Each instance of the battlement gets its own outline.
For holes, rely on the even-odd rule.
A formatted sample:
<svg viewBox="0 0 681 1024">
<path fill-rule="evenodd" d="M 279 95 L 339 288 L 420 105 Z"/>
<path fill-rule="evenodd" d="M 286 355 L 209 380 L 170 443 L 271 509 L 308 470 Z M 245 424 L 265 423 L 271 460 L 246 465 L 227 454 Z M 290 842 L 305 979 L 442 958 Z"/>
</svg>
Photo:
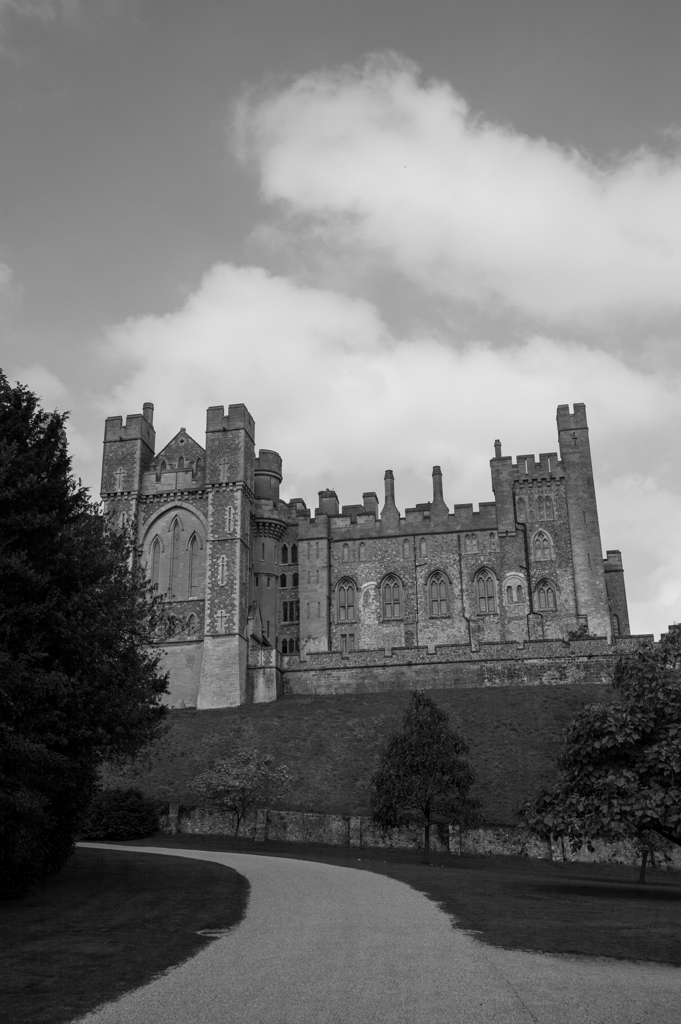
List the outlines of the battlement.
<svg viewBox="0 0 681 1024">
<path fill-rule="evenodd" d="M 127 415 L 124 427 L 122 416 L 106 417 L 105 426 L 104 442 L 109 443 L 121 441 L 142 440 L 153 452 L 155 445 L 155 431 L 153 427 L 153 404 L 145 403 L 143 413 Z"/>
<path fill-rule="evenodd" d="M 570 406 L 566 404 L 558 406 L 557 411 L 557 427 L 559 432 L 565 430 L 584 429 L 588 427 L 586 412 L 586 407 L 584 403 L 574 403 L 573 407 L 574 411 L 570 413 Z"/>
<path fill-rule="evenodd" d="M 244 429 L 254 443 L 255 439 L 255 421 L 244 404 L 229 405 L 227 416 L 224 412 L 224 406 L 212 406 L 207 409 L 206 433 Z"/>
<path fill-rule="evenodd" d="M 280 483 L 282 479 L 282 458 L 278 453 L 272 450 L 260 449 L 254 464 L 254 471 L 255 475 L 264 474 L 277 477 Z"/>
<path fill-rule="evenodd" d="M 606 558 L 603 559 L 603 565 L 606 572 L 623 572 L 623 565 L 621 551 L 617 550 L 606 550 Z"/>
</svg>

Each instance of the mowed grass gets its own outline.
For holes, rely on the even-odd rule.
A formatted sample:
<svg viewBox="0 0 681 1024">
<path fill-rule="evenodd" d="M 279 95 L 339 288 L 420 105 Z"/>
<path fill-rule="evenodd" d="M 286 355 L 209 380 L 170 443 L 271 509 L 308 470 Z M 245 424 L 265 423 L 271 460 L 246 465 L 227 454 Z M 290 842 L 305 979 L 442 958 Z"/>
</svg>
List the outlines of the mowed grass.
<svg viewBox="0 0 681 1024">
<path fill-rule="evenodd" d="M 198 952 L 213 939 L 196 933 L 206 929 L 226 929 L 238 923 L 245 914 L 249 885 L 240 874 L 222 865 L 177 857 L 79 848 L 63 869 L 21 899 L 0 903 L 0 1020 L 13 1024 L 59 1024 L 70 1021 L 140 985 Z"/>
<path fill-rule="evenodd" d="M 322 813 L 369 814 L 369 782 L 388 737 L 399 729 L 410 695 L 405 691 L 392 693 L 311 697 L 288 697 L 272 703 L 208 711 L 180 710 L 169 713 L 169 731 L 155 749 L 147 765 L 118 776 L 107 772 L 105 785 L 138 785 L 149 797 L 190 806 L 198 802 L 190 787 L 191 780 L 219 757 L 240 749 L 255 749 L 273 754 L 277 762 L 287 765 L 296 780 L 284 803 L 287 809 Z M 428 691 L 431 696 L 450 713 L 450 723 L 462 733 L 471 747 L 470 759 L 477 777 L 473 794 L 481 799 L 487 822 L 514 825 L 517 806 L 554 778 L 564 728 L 585 703 L 609 699 L 613 691 L 605 685 L 562 685 Z"/>
<path fill-rule="evenodd" d="M 505 948 L 556 954 L 570 954 L 654 962 L 681 966 L 681 872 L 649 870 L 646 884 L 637 884 L 638 866 L 560 862 L 501 856 L 436 856 L 432 865 L 422 865 L 418 851 L 364 849 L 239 840 L 237 851 L 314 860 L 382 873 L 420 890 L 454 918 L 454 923 L 484 942 Z M 211 850 L 231 850 L 231 840 L 214 836 L 180 835 L 139 841 L 150 845 Z"/>
</svg>

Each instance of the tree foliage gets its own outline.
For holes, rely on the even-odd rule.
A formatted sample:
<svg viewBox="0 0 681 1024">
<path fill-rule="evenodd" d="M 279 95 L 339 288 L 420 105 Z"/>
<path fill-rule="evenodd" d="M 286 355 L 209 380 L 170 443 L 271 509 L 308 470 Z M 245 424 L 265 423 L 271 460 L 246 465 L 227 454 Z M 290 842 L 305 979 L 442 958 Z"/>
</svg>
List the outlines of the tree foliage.
<svg viewBox="0 0 681 1024">
<path fill-rule="evenodd" d="M 72 849 L 79 822 L 97 786 L 97 770 L 102 761 L 133 757 L 156 735 L 164 710 L 159 701 L 168 684 L 149 645 L 157 626 L 159 602 L 135 559 L 131 538 L 116 531 L 89 498 L 87 490 L 73 479 L 65 432 L 66 414 L 44 412 L 36 396 L 22 385 L 12 387 L 0 371 L 0 880 L 0 892 L 12 895 L 26 890 L 34 881 L 59 868 Z"/>
<path fill-rule="evenodd" d="M 568 838 L 574 848 L 591 847 L 594 839 L 634 839 L 642 853 L 665 849 L 668 844 L 681 844 L 681 626 L 673 626 L 657 645 L 642 643 L 636 652 L 619 658 L 614 675 L 612 701 L 587 705 L 567 728 L 559 764 L 560 778 L 552 790 L 545 790 L 520 812 L 526 823 L 541 835 Z"/>
<path fill-rule="evenodd" d="M 373 821 L 384 829 L 417 823 L 424 828 L 424 863 L 428 863 L 431 825 L 472 824 L 478 820 L 479 802 L 467 797 L 474 780 L 474 774 L 465 757 L 469 749 L 463 738 L 449 726 L 448 713 L 423 691 L 415 690 L 403 718 L 402 732 L 392 737 L 384 750 L 378 770 L 372 778 L 371 804 Z"/>
<path fill-rule="evenodd" d="M 92 802 L 79 833 L 81 840 L 126 840 L 146 837 L 154 834 L 159 828 L 159 812 L 155 803 L 146 799 L 139 789 L 129 788 L 125 789 L 105 789 L 98 793 Z"/>
<path fill-rule="evenodd" d="M 291 786 L 293 779 L 285 766 L 275 767 L 273 755 L 260 753 L 256 750 L 238 752 L 231 757 L 216 760 L 212 766 L 194 779 L 191 785 L 192 790 L 208 804 L 233 815 L 235 827 L 234 844 L 237 840 L 240 827 L 244 818 L 251 810 L 268 804 L 271 800 L 280 798 Z"/>
</svg>

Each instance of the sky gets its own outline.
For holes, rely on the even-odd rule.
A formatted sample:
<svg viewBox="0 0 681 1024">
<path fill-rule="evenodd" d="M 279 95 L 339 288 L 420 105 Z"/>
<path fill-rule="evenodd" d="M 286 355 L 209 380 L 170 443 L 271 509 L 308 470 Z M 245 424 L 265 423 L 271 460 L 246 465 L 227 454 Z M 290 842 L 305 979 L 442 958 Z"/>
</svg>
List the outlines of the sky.
<svg viewBox="0 0 681 1024">
<path fill-rule="evenodd" d="M 284 461 L 283 498 L 300 497 L 314 510 L 319 489 L 334 487 L 342 504 L 358 503 L 364 491 L 383 493 L 383 471 L 391 467 L 400 509 L 431 498 L 431 466 L 441 464 L 447 504 L 492 501 L 488 463 L 497 437 L 507 455 L 556 451 L 555 407 L 580 401 L 587 404 L 603 548 L 622 550 L 633 633 L 659 633 L 681 618 L 681 405 L 681 61 L 681 4 L 669 0 L 298 0 L 0 0 L 0 364 L 9 377 L 37 390 L 47 407 L 70 411 L 69 434 L 75 473 L 98 495 L 104 416 L 139 412 L 144 401 L 154 402 L 158 450 L 183 426 L 202 442 L 207 405 L 245 403 L 256 420 L 256 445 L 279 451 Z"/>
</svg>

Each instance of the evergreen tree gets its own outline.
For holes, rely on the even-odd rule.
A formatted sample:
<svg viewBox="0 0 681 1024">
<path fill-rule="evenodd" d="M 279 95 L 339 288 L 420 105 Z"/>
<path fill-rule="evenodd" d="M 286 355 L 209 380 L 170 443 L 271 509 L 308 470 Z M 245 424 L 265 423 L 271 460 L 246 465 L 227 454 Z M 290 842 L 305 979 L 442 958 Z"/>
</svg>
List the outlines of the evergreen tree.
<svg viewBox="0 0 681 1024">
<path fill-rule="evenodd" d="M 422 691 L 415 690 L 404 716 L 402 732 L 392 737 L 384 750 L 378 770 L 372 778 L 371 804 L 373 821 L 384 829 L 417 823 L 424 827 L 423 862 L 429 863 L 430 831 L 432 824 L 444 826 L 451 824 L 470 825 L 478 820 L 479 801 L 467 797 L 474 780 L 474 773 L 465 758 L 469 748 L 463 738 L 449 726 L 448 713 Z"/>
<path fill-rule="evenodd" d="M 71 852 L 79 823 L 97 787 L 98 766 L 106 759 L 115 761 L 136 755 L 157 733 L 164 711 L 159 701 L 168 684 L 149 645 L 158 624 L 159 603 L 136 560 L 131 538 L 113 529 L 72 473 L 64 426 L 67 415 L 43 411 L 36 396 L 24 386 L 11 387 L 0 371 L 0 893 L 14 896 L 62 865 Z"/>
</svg>

